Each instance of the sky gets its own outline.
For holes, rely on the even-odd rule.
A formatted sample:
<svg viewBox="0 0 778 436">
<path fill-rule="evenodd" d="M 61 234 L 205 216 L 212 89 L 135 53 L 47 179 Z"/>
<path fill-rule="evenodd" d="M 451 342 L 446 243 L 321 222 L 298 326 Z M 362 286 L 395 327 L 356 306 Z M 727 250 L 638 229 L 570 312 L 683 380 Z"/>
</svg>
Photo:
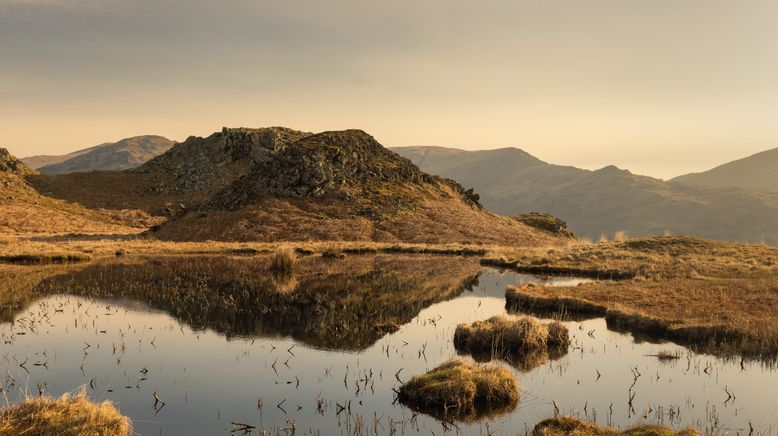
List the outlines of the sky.
<svg viewBox="0 0 778 436">
<path fill-rule="evenodd" d="M 775 0 L 325 0 L 0 0 L 0 144 L 16 155 L 59 154 L 140 134 L 160 134 L 179 141 L 191 135 L 205 136 L 226 126 L 260 127 L 278 125 L 309 131 L 361 128 L 387 146 L 433 145 L 472 149 L 519 147 L 549 162 L 594 169 L 610 164 L 662 179 L 705 168 L 778 146 L 778 7 Z"/>
</svg>

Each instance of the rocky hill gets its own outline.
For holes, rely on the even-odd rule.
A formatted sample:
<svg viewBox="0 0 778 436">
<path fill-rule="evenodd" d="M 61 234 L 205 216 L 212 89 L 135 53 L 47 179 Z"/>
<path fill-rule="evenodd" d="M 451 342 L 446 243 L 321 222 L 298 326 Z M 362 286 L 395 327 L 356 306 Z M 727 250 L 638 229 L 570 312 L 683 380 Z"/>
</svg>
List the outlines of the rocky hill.
<svg viewBox="0 0 778 436">
<path fill-rule="evenodd" d="M 19 176 L 23 177 L 34 173 L 35 171 L 30 168 L 21 161 L 9 153 L 7 149 L 3 148 L 0 148 L 0 176 L 8 177 L 11 176 Z"/>
<path fill-rule="evenodd" d="M 284 128 L 260 128 L 259 129 L 225 128 L 205 138 L 193 136 L 137 168 L 123 171 L 101 171 L 86 173 L 75 173 L 52 176 L 43 175 L 30 178 L 31 183 L 40 191 L 61 199 L 80 204 L 90 208 L 119 209 L 137 209 L 153 215 L 166 217 L 176 214 L 192 205 L 208 200 L 212 195 L 248 173 L 254 165 L 282 149 L 288 144 L 309 134 Z"/>
<path fill-rule="evenodd" d="M 765 192 L 778 192 L 778 147 L 741 159 L 721 165 L 705 172 L 688 174 L 672 179 L 672 181 L 692 184 L 712 188 L 721 188 L 732 187 Z"/>
<path fill-rule="evenodd" d="M 411 162 L 386 149 L 367 133 L 357 130 L 301 135 L 295 142 L 295 135 L 280 136 L 276 130 L 271 136 L 277 146 L 256 148 L 255 136 L 235 137 L 229 149 L 240 151 L 231 157 L 251 156 L 252 166 L 237 166 L 248 173 L 230 183 L 197 208 L 189 209 L 176 216 L 153 234 L 159 238 L 177 240 L 349 240 L 514 244 L 544 243 L 559 240 L 560 236 L 525 224 L 515 219 L 498 216 L 483 210 L 474 194 L 452 181 L 426 174 Z M 209 180 L 223 181 L 218 173 L 182 171 L 174 180 L 185 180 L 165 187 L 172 189 L 198 189 L 202 185 L 190 181 Z M 174 160 L 166 166 L 180 167 Z M 138 170 L 157 164 L 153 161 Z M 189 177 L 196 173 L 204 176 Z"/>
<path fill-rule="evenodd" d="M 37 173 L 9 153 L 6 149 L 0 148 L 0 234 L 57 233 L 137 233 L 154 222 L 151 218 L 142 214 L 126 214 L 121 211 L 96 211 L 42 195 L 27 182 L 27 178 L 34 177 Z"/>
<path fill-rule="evenodd" d="M 455 179 L 464 185 L 474 187 L 486 208 L 498 213 L 512 216 L 532 211 L 551 213 L 567 222 L 575 234 L 597 239 L 602 235 L 612 237 L 616 232 L 625 231 L 632 236 L 669 233 L 735 241 L 778 243 L 778 195 L 752 192 L 734 188 L 709 189 L 681 183 L 670 183 L 657 179 L 636 175 L 612 166 L 593 171 L 546 163 L 519 149 L 511 148 L 493 150 L 467 151 L 437 147 L 401 147 L 392 150 L 410 159 L 427 172 Z"/>
<path fill-rule="evenodd" d="M 171 148 L 175 142 L 160 136 L 146 135 L 123 139 L 114 143 L 105 143 L 66 155 L 60 156 L 35 156 L 21 159 L 28 163 L 35 164 L 41 173 L 53 175 L 80 172 L 121 170 L 134 168 L 163 153 Z"/>
</svg>

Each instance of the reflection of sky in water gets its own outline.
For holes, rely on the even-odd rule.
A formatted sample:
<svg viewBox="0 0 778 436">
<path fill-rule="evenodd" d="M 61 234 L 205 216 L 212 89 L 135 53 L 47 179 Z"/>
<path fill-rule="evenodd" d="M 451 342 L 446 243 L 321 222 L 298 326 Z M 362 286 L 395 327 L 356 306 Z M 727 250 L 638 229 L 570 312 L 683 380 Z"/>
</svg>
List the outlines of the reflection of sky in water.
<svg viewBox="0 0 778 436">
<path fill-rule="evenodd" d="M 0 346 L 2 372 L 12 375 L 17 386 L 37 394 L 39 384 L 46 383 L 46 391 L 56 395 L 93 382 L 92 399 L 111 399 L 134 420 L 135 430 L 141 434 L 223 434 L 232 429 L 232 420 L 275 430 L 288 427 L 293 420 L 299 434 L 318 428 L 322 434 L 349 434 L 360 422 L 364 429 L 381 433 L 443 432 L 443 425 L 423 415 L 413 419 L 410 411 L 399 405 L 392 405 L 397 370 L 403 380 L 429 369 L 456 354 L 452 342 L 455 325 L 505 313 L 504 287 L 514 282 L 536 280 L 529 276 L 485 270 L 473 291 L 423 310 L 414 320 L 360 353 L 319 350 L 281 337 L 230 340 L 210 331 L 195 332 L 166 315 L 137 303 L 120 305 L 61 296 L 44 299 L 45 311 L 37 303 L 18 315 L 16 326 L 0 325 L 3 340 L 13 332 L 27 332 Z M 748 432 L 749 421 L 759 433 L 778 433 L 778 371 L 749 362 L 743 372 L 738 361 L 726 362 L 705 355 L 690 355 L 684 348 L 669 344 L 634 343 L 630 336 L 607 331 L 603 319 L 569 323 L 575 348 L 566 356 L 527 373 L 516 372 L 522 389 L 521 403 L 512 414 L 473 424 L 458 425 L 464 434 L 481 434 L 488 427 L 499 434 L 517 434 L 554 412 L 553 402 L 565 413 L 578 413 L 602 423 L 620 426 L 643 421 L 718 430 L 723 433 Z M 635 382 L 634 413 L 627 407 L 633 367 L 642 375 Z M 662 350 L 681 353 L 681 359 L 662 364 L 653 355 Z M 154 391 L 168 404 L 156 414 L 152 408 Z M 327 402 L 322 415 L 316 412 L 316 396 Z M 351 414 L 338 412 L 337 404 L 345 405 L 351 400 Z M 737 397 L 726 403 L 725 387 Z M 143 368 L 148 369 L 147 380 L 138 382 Z M 18 327 L 37 319 L 33 329 Z M 18 365 L 26 360 L 30 375 Z M 6 388 L 10 379 L 5 375 L 0 380 Z M 18 389 L 9 397 L 12 401 L 18 397 Z M 568 285 L 570 279 L 553 279 Z"/>
</svg>

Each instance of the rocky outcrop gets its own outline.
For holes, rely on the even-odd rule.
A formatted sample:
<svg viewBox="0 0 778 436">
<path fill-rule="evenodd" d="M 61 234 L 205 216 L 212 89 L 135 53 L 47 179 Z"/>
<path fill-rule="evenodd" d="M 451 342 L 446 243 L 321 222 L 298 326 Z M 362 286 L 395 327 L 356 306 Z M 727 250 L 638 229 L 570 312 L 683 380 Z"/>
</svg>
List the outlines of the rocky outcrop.
<svg viewBox="0 0 778 436">
<path fill-rule="evenodd" d="M 22 176 L 30 175 L 35 173 L 35 171 L 31 169 L 20 160 L 10 154 L 6 148 L 0 148 L 0 173 Z"/>
<path fill-rule="evenodd" d="M 213 192 L 248 174 L 257 163 L 266 161 L 289 145 L 311 134 L 281 127 L 261 128 L 257 129 L 224 127 L 222 131 L 213 134 L 206 138 L 192 136 L 162 155 L 148 162 L 134 171 L 156 176 L 158 180 L 152 190 L 158 193 L 179 192 L 183 193 L 202 192 Z"/>
<path fill-rule="evenodd" d="M 408 160 L 400 157 L 381 146 L 373 137 L 358 129 L 340 132 L 325 132 L 307 137 L 281 150 L 276 155 L 266 154 L 267 158 L 257 164 L 250 174 L 223 191 L 208 206 L 214 208 L 235 209 L 250 203 L 253 198 L 265 196 L 286 197 L 320 197 L 337 192 L 345 193 L 350 189 L 360 188 L 368 184 L 395 183 L 433 183 L 435 178 L 422 172 Z"/>
<path fill-rule="evenodd" d="M 557 235 L 570 238 L 574 237 L 573 233 L 569 231 L 566 223 L 562 220 L 550 214 L 534 212 L 523 214 L 515 217 L 516 220 L 526 225 Z"/>
<path fill-rule="evenodd" d="M 234 142 L 217 139 L 242 156 L 253 153 L 261 156 L 247 159 L 246 174 L 229 184 L 205 201 L 178 214 L 152 233 L 157 238 L 169 240 L 297 241 L 303 240 L 376 241 L 431 243 L 487 243 L 505 245 L 553 244 L 560 236 L 528 227 L 515 219 L 494 215 L 482 209 L 475 193 L 449 180 L 427 174 L 407 159 L 385 148 L 370 135 L 360 130 L 346 130 L 321 133 L 304 137 L 294 142 L 271 147 L 252 131 L 242 132 L 243 138 L 233 134 Z"/>
</svg>

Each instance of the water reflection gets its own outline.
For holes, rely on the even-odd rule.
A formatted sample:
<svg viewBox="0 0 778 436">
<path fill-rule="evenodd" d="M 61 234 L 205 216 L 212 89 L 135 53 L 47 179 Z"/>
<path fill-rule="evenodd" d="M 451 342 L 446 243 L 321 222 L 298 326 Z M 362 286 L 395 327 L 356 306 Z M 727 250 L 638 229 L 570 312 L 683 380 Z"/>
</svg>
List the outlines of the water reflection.
<svg viewBox="0 0 778 436">
<path fill-rule="evenodd" d="M 324 260 L 317 257 L 302 258 L 293 274 L 281 275 L 269 273 L 267 258 L 194 257 L 171 257 L 107 261 L 45 280 L 37 287 L 42 294 L 65 293 L 91 297 L 127 299 L 141 301 L 152 307 L 163 310 L 194 329 L 212 329 L 229 337 L 287 335 L 306 344 L 329 349 L 362 350 L 414 318 L 423 308 L 455 297 L 472 288 L 477 282 L 480 268 L 474 259 L 425 256 L 356 256 L 343 261 Z"/>
<path fill-rule="evenodd" d="M 34 291 L 41 298 L 9 313 L 14 321 L 0 324 L 0 384 L 12 402 L 26 392 L 37 393 L 38 386 L 53 396 L 86 385 L 93 399 L 112 399 L 133 421 L 139 434 L 229 434 L 233 422 L 247 423 L 275 434 L 288 434 L 293 426 L 299 434 L 431 434 L 450 430 L 469 435 L 522 433 L 558 409 L 622 428 L 640 421 L 726 433 L 736 433 L 773 434 L 778 430 L 778 401 L 771 387 L 778 384 L 778 371 L 768 363 L 728 361 L 693 352 L 673 344 L 636 343 L 631 336 L 608 330 L 604 319 L 564 322 L 571 332 L 572 346 L 567 354 L 534 368 L 509 366 L 519 380 L 522 398 L 513 413 L 471 423 L 444 423 L 396 404 L 393 390 L 412 375 L 423 373 L 457 354 L 452 340 L 456 326 L 506 313 L 504 291 L 508 284 L 541 280 L 530 276 L 480 268 L 469 260 L 439 257 L 355 256 L 328 262 L 306 257 L 297 267 L 295 290 L 278 293 L 262 259 L 193 258 L 123 259 L 59 271 L 35 280 Z M 680 359 L 661 361 L 655 356 L 661 352 L 678 353 Z M 154 391 L 167 405 L 155 411 Z"/>
</svg>

